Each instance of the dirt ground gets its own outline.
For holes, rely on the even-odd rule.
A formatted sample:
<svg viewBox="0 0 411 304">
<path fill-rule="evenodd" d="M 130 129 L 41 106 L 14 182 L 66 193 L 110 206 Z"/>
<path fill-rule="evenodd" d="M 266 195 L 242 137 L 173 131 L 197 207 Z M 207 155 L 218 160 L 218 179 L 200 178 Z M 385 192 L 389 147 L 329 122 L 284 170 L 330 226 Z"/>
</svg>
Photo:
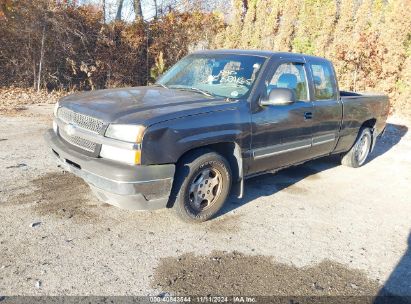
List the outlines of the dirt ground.
<svg viewBox="0 0 411 304">
<path fill-rule="evenodd" d="M 395 117 L 390 118 L 386 134 L 378 143 L 368 163 L 363 168 L 355 169 L 340 166 L 336 156 L 320 159 L 273 174 L 252 178 L 246 182 L 245 197 L 240 200 L 231 197 L 220 215 L 215 219 L 200 225 L 189 225 L 178 220 L 170 209 L 151 212 L 134 212 L 122 210 L 100 202 L 94 198 L 86 184 L 80 179 L 58 168 L 42 137 L 45 130 L 51 126 L 52 105 L 29 105 L 14 113 L 0 116 L 0 295 L 155 295 L 174 294 L 197 295 L 347 295 L 374 295 L 387 293 L 411 296 L 411 137 L 406 120 Z"/>
</svg>

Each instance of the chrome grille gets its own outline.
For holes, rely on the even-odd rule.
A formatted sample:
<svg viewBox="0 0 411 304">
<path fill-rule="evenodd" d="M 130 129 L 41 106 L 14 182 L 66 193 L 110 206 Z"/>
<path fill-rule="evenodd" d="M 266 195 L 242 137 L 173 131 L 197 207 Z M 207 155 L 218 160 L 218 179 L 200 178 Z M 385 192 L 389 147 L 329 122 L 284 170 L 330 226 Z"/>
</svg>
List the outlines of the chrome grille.
<svg viewBox="0 0 411 304">
<path fill-rule="evenodd" d="M 90 152 L 94 152 L 96 148 L 97 144 L 85 139 L 81 138 L 77 136 L 71 136 L 67 134 L 64 130 L 64 128 L 59 128 L 59 133 L 61 137 L 69 143 L 80 148 Z"/>
<path fill-rule="evenodd" d="M 66 123 L 70 123 L 75 125 L 81 128 L 88 130 L 97 134 L 101 133 L 100 132 L 103 128 L 103 121 L 83 114 L 78 113 L 66 108 L 62 107 L 57 110 L 58 111 L 57 115 L 59 119 Z"/>
</svg>

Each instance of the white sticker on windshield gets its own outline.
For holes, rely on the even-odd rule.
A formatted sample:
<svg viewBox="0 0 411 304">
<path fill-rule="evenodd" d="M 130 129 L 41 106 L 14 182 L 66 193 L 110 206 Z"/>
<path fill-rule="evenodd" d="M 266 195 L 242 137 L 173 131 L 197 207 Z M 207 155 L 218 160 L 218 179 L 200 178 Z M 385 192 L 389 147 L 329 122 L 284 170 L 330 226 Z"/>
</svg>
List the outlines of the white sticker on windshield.
<svg viewBox="0 0 411 304">
<path fill-rule="evenodd" d="M 236 91 L 232 91 L 231 94 L 232 97 L 236 97 L 240 94 Z"/>
</svg>

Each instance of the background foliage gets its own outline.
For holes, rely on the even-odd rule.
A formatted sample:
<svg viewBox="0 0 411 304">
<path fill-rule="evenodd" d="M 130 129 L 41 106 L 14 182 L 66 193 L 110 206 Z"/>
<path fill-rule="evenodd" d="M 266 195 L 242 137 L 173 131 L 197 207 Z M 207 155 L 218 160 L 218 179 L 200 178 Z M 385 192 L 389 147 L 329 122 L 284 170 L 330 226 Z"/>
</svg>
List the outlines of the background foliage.
<svg viewBox="0 0 411 304">
<path fill-rule="evenodd" d="M 379 91 L 387 93 L 398 108 L 406 106 L 410 107 L 411 89 L 411 0 L 291 0 L 287 1 L 275 0 L 234 0 L 234 7 L 235 15 L 227 28 L 218 34 L 214 42 L 215 47 L 262 49 L 297 52 L 321 56 L 331 59 L 335 66 L 341 89 L 360 91 Z"/>
<path fill-rule="evenodd" d="M 240 48 L 298 52 L 327 57 L 334 62 L 339 79 L 341 89 L 361 91 L 373 90 L 388 93 L 397 109 L 410 107 L 411 89 L 411 0 L 233 0 L 231 12 L 224 14 L 202 8 L 197 10 L 170 10 L 160 16 L 149 21 L 137 18 L 132 22 L 117 20 L 108 23 L 104 22 L 103 13 L 96 5 L 73 5 L 66 1 L 34 0 L 0 0 L 0 83 L 0 87 L 11 86 L 69 90 L 96 89 L 109 87 L 147 84 L 190 51 L 197 48 Z"/>
<path fill-rule="evenodd" d="M 197 11 L 191 12 L 171 12 L 161 17 L 150 21 L 136 20 L 132 22 L 114 21 L 107 24 L 103 22 L 103 14 L 96 6 L 88 5 L 80 6 L 45 0 L 20 0 L 12 2 L 0 17 L 0 86 L 6 87 L 10 86 L 73 90 L 96 89 L 119 86 L 144 85 L 153 80 L 150 75 L 155 76 L 187 54 L 190 48 L 200 42 L 208 44 L 218 31 L 223 29 L 223 20 L 216 14 Z"/>
</svg>

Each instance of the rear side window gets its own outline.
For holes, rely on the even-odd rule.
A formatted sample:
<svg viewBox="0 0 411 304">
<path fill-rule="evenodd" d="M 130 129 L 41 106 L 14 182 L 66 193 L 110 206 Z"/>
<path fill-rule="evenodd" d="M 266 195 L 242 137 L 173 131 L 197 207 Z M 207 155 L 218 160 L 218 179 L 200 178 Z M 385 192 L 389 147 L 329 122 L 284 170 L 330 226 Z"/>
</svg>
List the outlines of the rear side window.
<svg viewBox="0 0 411 304">
<path fill-rule="evenodd" d="M 334 84 L 334 77 L 331 66 L 325 63 L 321 63 L 317 64 L 311 64 L 312 74 L 313 72 L 314 90 L 315 100 L 323 100 L 336 99 L 336 92 Z"/>
</svg>

